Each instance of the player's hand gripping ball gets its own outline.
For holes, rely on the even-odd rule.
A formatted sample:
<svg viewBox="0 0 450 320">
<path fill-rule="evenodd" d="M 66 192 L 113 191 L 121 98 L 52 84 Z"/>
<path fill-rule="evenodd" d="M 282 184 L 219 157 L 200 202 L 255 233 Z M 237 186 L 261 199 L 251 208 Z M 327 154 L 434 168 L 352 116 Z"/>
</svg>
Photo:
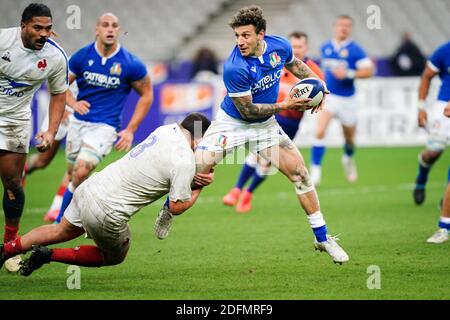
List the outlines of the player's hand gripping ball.
<svg viewBox="0 0 450 320">
<path fill-rule="evenodd" d="M 323 84 L 323 82 L 315 78 L 305 78 L 296 83 L 290 90 L 290 96 L 296 98 L 308 98 L 313 99 L 309 102 L 309 106 L 312 108 L 316 107 L 320 104 L 323 99 L 325 95 L 326 90 Z"/>
</svg>

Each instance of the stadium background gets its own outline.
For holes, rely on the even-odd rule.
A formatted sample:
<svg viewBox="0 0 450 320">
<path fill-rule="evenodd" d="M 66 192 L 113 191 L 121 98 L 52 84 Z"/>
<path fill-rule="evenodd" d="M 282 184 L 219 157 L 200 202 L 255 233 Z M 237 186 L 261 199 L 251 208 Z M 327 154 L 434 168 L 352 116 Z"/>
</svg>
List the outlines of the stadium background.
<svg viewBox="0 0 450 320">
<path fill-rule="evenodd" d="M 296 298 L 425 298 L 450 299 L 448 284 L 448 247 L 430 248 L 422 242 L 433 231 L 438 213 L 437 205 L 445 186 L 449 155 L 442 156 L 431 175 L 427 204 L 420 208 L 412 205 L 411 192 L 416 171 L 417 155 L 425 141 L 426 134 L 416 126 L 418 77 L 395 77 L 389 63 L 391 57 L 400 43 L 402 33 L 409 32 L 426 57 L 449 38 L 450 0 L 444 0 L 277 0 L 246 1 L 242 0 L 127 0 L 48 0 L 43 2 L 52 9 L 57 40 L 69 55 L 93 40 L 96 19 L 102 13 L 113 12 L 120 18 L 122 30 L 120 43 L 144 60 L 149 69 L 154 87 L 155 100 L 151 110 L 135 137 L 137 143 L 159 125 L 181 119 L 187 113 L 200 110 L 212 118 L 224 93 L 220 76 L 206 76 L 198 81 L 191 81 L 192 60 L 197 50 L 206 46 L 213 50 L 221 61 L 225 60 L 234 45 L 234 37 L 226 22 L 236 10 L 245 5 L 256 4 L 263 8 L 268 22 L 268 34 L 288 35 L 292 30 L 301 30 L 309 34 L 309 57 L 319 61 L 319 45 L 331 37 L 334 18 L 339 14 L 349 14 L 354 20 L 353 39 L 360 43 L 376 65 L 376 77 L 357 81 L 358 95 L 361 103 L 357 142 L 361 146 L 373 146 L 358 151 L 361 179 L 355 187 L 345 184 L 339 163 L 340 150 L 332 149 L 327 156 L 325 168 L 329 173 L 319 191 L 325 212 L 334 212 L 329 219 L 333 228 L 343 232 L 345 248 L 356 251 L 365 246 L 372 250 L 359 256 L 351 266 L 340 274 L 325 257 L 318 264 L 324 269 L 314 276 L 317 265 L 315 253 L 303 248 L 301 261 L 294 254 L 298 245 L 311 240 L 311 235 L 300 215 L 288 211 L 299 211 L 290 186 L 279 174 L 261 188 L 260 205 L 255 205 L 254 216 L 239 217 L 239 222 L 232 221 L 233 213 L 221 206 L 220 199 L 232 184 L 239 166 L 226 166 L 218 170 L 215 183 L 188 217 L 180 217 L 171 240 L 164 244 L 151 239 L 151 224 L 159 203 L 142 211 L 151 211 L 152 216 L 136 218 L 134 251 L 130 253 L 128 266 L 141 263 L 143 259 L 155 260 L 155 254 L 163 250 L 165 255 L 152 272 L 154 279 L 165 268 L 185 268 L 157 282 L 146 275 L 147 269 L 138 267 L 136 272 L 148 289 L 129 289 L 127 267 L 117 267 L 102 274 L 87 294 L 68 292 L 64 286 L 65 276 L 62 271 L 51 280 L 51 272 L 38 273 L 26 290 L 17 283 L 22 279 L 0 277 L 3 284 L 0 298 L 22 297 L 35 298 L 43 297 L 54 298 L 51 292 L 60 292 L 59 298 L 226 298 L 239 299 Z M 28 183 L 26 211 L 22 231 L 40 224 L 40 214 L 45 208 L 64 168 L 63 151 L 50 168 L 31 177 Z M 365 287 L 366 269 L 372 260 L 387 264 L 384 270 L 394 276 L 379 296 Z M 17 0 L 0 0 L 0 28 L 18 26 L 22 10 L 31 1 Z M 295 140 L 307 160 L 314 127 L 314 116 L 306 116 Z M 44 88 L 35 96 L 33 104 L 34 132 L 38 130 L 43 110 L 48 104 L 48 96 Z M 339 125 L 334 122 L 327 134 L 328 144 L 337 146 L 342 143 Z M 123 121 L 127 123 L 138 95 L 131 93 L 123 114 Z M 269 289 L 267 281 L 273 281 L 271 271 L 283 262 L 281 285 L 273 283 Z M 371 29 L 367 26 L 374 7 L 379 9 L 380 28 Z M 114 272 L 122 278 L 119 291 L 103 282 Z M 329 281 L 321 291 L 311 284 L 327 277 L 330 271 L 337 282 Z M 440 80 L 434 78 L 429 98 L 431 102 L 435 97 Z M 199 224 L 212 232 L 201 239 L 197 233 Z M 83 270 L 85 277 L 94 279 L 96 270 Z M 361 288 L 356 288 L 349 280 L 356 274 Z M 298 235 L 297 225 L 302 225 L 300 238 L 291 239 L 287 234 Z M 198 263 L 196 250 L 209 257 Z M 121 156 L 115 152 L 101 167 Z M 301 268 L 304 282 L 297 279 L 296 268 Z M 248 266 L 246 256 L 250 259 L 256 253 L 256 261 Z M 267 255 L 276 248 L 281 248 L 281 254 Z M 189 241 L 199 244 L 193 249 L 188 246 Z M 140 233 L 140 223 L 145 227 L 145 236 Z M 282 213 L 277 202 L 285 202 Z M 240 271 L 237 265 L 245 265 L 245 271 Z M 201 279 L 202 270 L 206 270 L 206 277 Z M 208 217 L 213 211 L 218 219 Z M 414 239 L 412 245 L 403 239 Z M 48 270 L 60 270 L 53 265 Z M 229 224 L 222 230 L 218 225 Z M 292 215 L 296 219 L 291 228 Z M 246 238 L 248 229 L 253 234 Z"/>
</svg>

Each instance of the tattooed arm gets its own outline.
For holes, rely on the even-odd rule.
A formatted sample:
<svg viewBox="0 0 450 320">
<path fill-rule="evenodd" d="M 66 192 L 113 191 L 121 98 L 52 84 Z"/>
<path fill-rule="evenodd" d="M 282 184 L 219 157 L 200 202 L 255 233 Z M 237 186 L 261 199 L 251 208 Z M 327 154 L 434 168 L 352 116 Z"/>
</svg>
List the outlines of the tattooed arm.
<svg viewBox="0 0 450 320">
<path fill-rule="evenodd" d="M 248 95 L 240 97 L 233 97 L 232 99 L 233 103 L 236 107 L 240 113 L 243 118 L 249 120 L 255 120 L 271 116 L 283 110 L 296 110 L 303 111 L 308 109 L 311 107 L 307 104 L 312 99 L 301 99 L 289 97 L 288 99 L 280 103 L 268 104 L 254 104 L 251 95 Z"/>
<path fill-rule="evenodd" d="M 302 79 L 310 77 L 316 78 L 322 81 L 319 76 L 314 73 L 304 62 L 299 59 L 295 58 L 293 62 L 289 64 L 286 64 L 285 67 L 293 74 L 297 77 L 297 78 Z"/>
<path fill-rule="evenodd" d="M 325 93 L 328 94 L 329 92 L 326 85 L 325 81 L 324 81 L 317 75 L 302 61 L 300 59 L 294 58 L 294 61 L 290 64 L 286 64 L 285 67 L 298 78 L 301 79 L 307 78 L 309 77 L 316 78 L 322 82 L 325 89 Z M 320 106 L 315 107 L 311 110 L 311 114 L 319 111 L 323 109 L 324 105 L 325 97 L 320 104 L 318 105 Z"/>
</svg>

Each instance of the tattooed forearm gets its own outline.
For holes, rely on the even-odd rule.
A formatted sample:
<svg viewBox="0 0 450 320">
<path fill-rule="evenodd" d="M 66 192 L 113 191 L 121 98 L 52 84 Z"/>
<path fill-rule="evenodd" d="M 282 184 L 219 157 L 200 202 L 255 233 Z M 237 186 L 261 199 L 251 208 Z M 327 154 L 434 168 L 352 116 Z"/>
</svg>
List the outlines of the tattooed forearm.
<svg viewBox="0 0 450 320">
<path fill-rule="evenodd" d="M 279 104 L 254 104 L 252 101 L 252 96 L 248 95 L 250 96 L 238 97 L 232 98 L 234 104 L 240 113 L 243 118 L 249 120 L 254 120 L 269 117 L 282 110 L 281 105 Z"/>
<path fill-rule="evenodd" d="M 304 62 L 296 58 L 295 58 L 293 62 L 290 65 L 286 64 L 285 67 L 297 77 L 297 78 L 302 79 L 310 77 L 319 78 Z"/>
</svg>

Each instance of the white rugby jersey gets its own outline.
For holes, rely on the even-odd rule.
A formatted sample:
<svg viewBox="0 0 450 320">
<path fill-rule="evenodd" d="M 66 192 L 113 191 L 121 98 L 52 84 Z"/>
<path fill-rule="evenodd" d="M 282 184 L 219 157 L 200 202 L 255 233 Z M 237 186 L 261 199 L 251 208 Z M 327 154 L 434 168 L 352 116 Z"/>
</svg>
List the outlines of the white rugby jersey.
<svg viewBox="0 0 450 320">
<path fill-rule="evenodd" d="M 130 217 L 142 208 L 168 194 L 171 201 L 188 201 L 191 197 L 191 184 L 196 170 L 194 153 L 177 123 L 159 127 L 144 140 L 123 157 L 87 179 L 75 192 L 74 196 L 81 200 L 85 198 L 96 201 L 110 219 L 118 222 L 123 221 L 128 221 Z"/>
<path fill-rule="evenodd" d="M 54 94 L 64 93 L 68 87 L 68 73 L 67 58 L 65 53 L 61 47 L 50 38 L 41 50 L 32 50 L 24 47 L 21 37 L 21 32 L 20 28 L 9 28 L 7 29 L 0 29 L 0 123 L 5 124 L 20 124 L 29 123 L 31 116 L 31 108 L 30 106 L 33 95 L 40 87 L 43 82 L 48 79 L 49 91 Z"/>
</svg>

